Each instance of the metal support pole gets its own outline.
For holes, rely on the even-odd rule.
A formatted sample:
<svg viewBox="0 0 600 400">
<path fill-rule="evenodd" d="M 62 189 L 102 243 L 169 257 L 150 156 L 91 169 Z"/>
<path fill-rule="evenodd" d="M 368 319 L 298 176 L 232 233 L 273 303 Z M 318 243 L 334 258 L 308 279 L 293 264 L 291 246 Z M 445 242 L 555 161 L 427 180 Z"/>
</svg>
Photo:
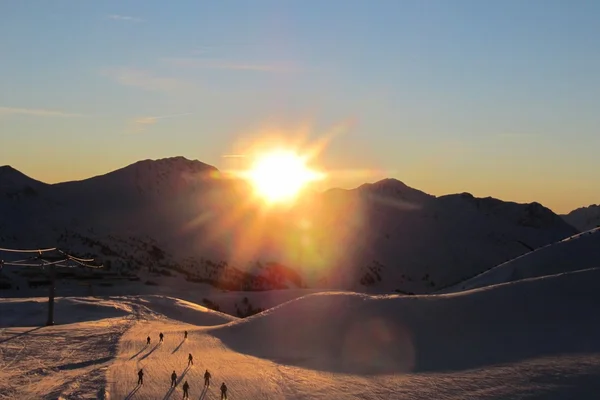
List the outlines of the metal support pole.
<svg viewBox="0 0 600 400">
<path fill-rule="evenodd" d="M 49 266 L 50 278 L 49 298 L 48 301 L 48 319 L 46 325 L 49 326 L 54 325 L 54 304 L 55 290 L 56 272 L 55 265 Z"/>
</svg>

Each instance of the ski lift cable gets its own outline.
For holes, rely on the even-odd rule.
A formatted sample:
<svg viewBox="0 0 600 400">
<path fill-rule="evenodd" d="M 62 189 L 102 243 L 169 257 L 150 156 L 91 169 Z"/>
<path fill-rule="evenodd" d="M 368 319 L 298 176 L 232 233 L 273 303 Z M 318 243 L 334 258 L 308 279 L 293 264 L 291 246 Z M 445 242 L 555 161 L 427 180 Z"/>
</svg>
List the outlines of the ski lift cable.
<svg viewBox="0 0 600 400">
<path fill-rule="evenodd" d="M 13 261 L 9 261 L 12 263 L 21 263 L 35 260 L 38 258 L 36 257 L 30 257 L 30 258 Z"/>
<path fill-rule="evenodd" d="M 63 263 L 67 260 L 61 260 L 57 261 L 44 263 L 32 264 L 19 263 L 3 261 L 3 265 L 12 266 L 16 266 L 37 267 L 42 267 L 46 266 L 57 265 L 61 263 Z"/>
<path fill-rule="evenodd" d="M 18 253 L 41 253 L 46 252 L 55 251 L 58 249 L 56 248 L 36 249 L 16 249 L 0 248 L 0 251 Z"/>
<path fill-rule="evenodd" d="M 96 260 L 93 259 L 86 259 L 73 256 L 60 249 L 53 247 L 55 248 L 35 249 L 18 249 L 0 248 L 0 251 L 15 253 L 37 253 L 39 257 L 33 257 L 35 258 L 8 262 L 4 261 L 4 265 L 17 266 L 36 266 L 53 265 L 57 265 L 57 262 L 48 263 L 40 264 L 24 264 L 21 262 L 39 259 L 42 253 L 56 251 L 60 253 L 65 256 L 65 260 L 61 260 L 60 262 L 70 260 L 82 266 L 89 268 L 102 268 L 102 265 L 98 266 L 87 264 Z"/>
<path fill-rule="evenodd" d="M 91 265 L 81 262 L 76 259 L 70 259 L 70 261 L 72 261 L 82 266 L 89 268 L 98 269 L 103 268 L 103 265 L 95 266 L 96 265 Z"/>
<path fill-rule="evenodd" d="M 43 264 L 23 264 L 19 263 L 17 264 L 9 262 L 4 262 L 3 265 L 7 266 L 11 266 L 30 267 L 42 267 L 45 265 Z"/>
<path fill-rule="evenodd" d="M 76 257 L 69 254 L 62 250 L 58 249 L 56 250 L 70 259 L 77 260 L 81 262 L 92 262 L 95 260 L 93 259 L 85 259 Z"/>
</svg>

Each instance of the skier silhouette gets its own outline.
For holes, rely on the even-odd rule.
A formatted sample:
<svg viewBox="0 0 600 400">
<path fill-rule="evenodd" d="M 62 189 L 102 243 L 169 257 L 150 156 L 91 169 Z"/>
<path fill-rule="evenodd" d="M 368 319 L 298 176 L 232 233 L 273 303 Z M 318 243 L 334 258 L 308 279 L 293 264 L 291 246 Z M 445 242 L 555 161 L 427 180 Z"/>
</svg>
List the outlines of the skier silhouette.
<svg viewBox="0 0 600 400">
<path fill-rule="evenodd" d="M 190 364 L 193 365 L 193 357 L 191 353 L 189 353 L 188 360 L 188 366 L 189 368 Z"/>
<path fill-rule="evenodd" d="M 188 331 L 186 331 L 188 330 L 184 331 L 184 338 L 185 340 L 188 336 Z"/>
<path fill-rule="evenodd" d="M 227 387 L 224 382 L 223 382 L 220 388 L 221 392 L 221 400 L 226 399 L 227 399 Z"/>
<path fill-rule="evenodd" d="M 162 343 L 163 341 L 164 336 L 162 332 L 159 334 L 159 336 L 160 340 L 158 341 Z"/>
<path fill-rule="evenodd" d="M 143 378 L 144 372 L 143 374 L 143 369 L 140 369 L 138 373 L 138 385 L 143 385 Z"/>
<path fill-rule="evenodd" d="M 174 370 L 171 375 L 171 387 L 175 387 L 176 386 L 176 382 L 177 376 Z"/>
<path fill-rule="evenodd" d="M 147 345 L 149 345 L 151 341 L 151 339 L 149 335 L 147 338 Z"/>
<path fill-rule="evenodd" d="M 187 380 L 186 380 L 183 386 L 183 399 L 189 399 L 189 394 L 188 392 L 189 388 L 189 384 L 188 384 Z"/>
<path fill-rule="evenodd" d="M 207 369 L 204 375 L 205 385 L 207 387 L 208 387 L 210 383 L 211 374 L 210 374 L 208 370 Z"/>
</svg>

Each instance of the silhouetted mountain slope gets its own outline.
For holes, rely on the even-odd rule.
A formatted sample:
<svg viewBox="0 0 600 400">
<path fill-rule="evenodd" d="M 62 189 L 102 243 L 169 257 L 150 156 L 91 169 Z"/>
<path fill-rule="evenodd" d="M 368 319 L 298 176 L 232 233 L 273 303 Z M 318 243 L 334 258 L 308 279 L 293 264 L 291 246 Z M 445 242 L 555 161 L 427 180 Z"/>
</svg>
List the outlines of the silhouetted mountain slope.
<svg viewBox="0 0 600 400">
<path fill-rule="evenodd" d="M 600 205 L 589 205 L 591 206 L 579 208 L 570 212 L 570 213 L 562 216 L 564 220 L 573 226 L 581 231 L 586 231 L 600 226 Z"/>
<path fill-rule="evenodd" d="M 303 285 L 370 291 L 428 292 L 459 281 L 532 250 L 575 234 L 577 230 L 539 203 L 518 204 L 491 198 L 476 198 L 468 193 L 436 197 L 410 187 L 395 179 L 386 179 L 350 190 L 335 189 L 305 196 L 292 208 L 267 210 L 252 199 L 251 188 L 245 182 L 227 177 L 212 166 L 180 157 L 159 160 L 144 160 L 107 174 L 84 180 L 48 185 L 36 181 L 9 167 L 0 169 L 0 245 L 30 247 L 58 244 L 83 254 L 89 253 L 110 261 L 114 267 L 135 269 L 163 267 L 180 269 L 189 279 L 242 282 L 265 273 L 268 263 L 289 269 L 283 287 Z M 252 287 L 269 285 L 252 281 Z"/>
</svg>

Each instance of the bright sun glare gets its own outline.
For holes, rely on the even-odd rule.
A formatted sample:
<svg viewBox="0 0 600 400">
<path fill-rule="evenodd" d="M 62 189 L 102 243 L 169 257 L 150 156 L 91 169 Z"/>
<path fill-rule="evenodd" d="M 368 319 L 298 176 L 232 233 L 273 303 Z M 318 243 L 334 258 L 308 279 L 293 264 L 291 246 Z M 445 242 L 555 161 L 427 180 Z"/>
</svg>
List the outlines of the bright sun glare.
<svg viewBox="0 0 600 400">
<path fill-rule="evenodd" d="M 247 172 L 247 176 L 253 185 L 258 194 L 270 203 L 280 202 L 290 200 L 296 197 L 301 190 L 309 183 L 316 180 L 322 179 L 323 174 L 309 168 L 306 164 L 306 159 L 291 151 L 280 150 L 268 153 L 257 158 L 251 169 Z"/>
</svg>

